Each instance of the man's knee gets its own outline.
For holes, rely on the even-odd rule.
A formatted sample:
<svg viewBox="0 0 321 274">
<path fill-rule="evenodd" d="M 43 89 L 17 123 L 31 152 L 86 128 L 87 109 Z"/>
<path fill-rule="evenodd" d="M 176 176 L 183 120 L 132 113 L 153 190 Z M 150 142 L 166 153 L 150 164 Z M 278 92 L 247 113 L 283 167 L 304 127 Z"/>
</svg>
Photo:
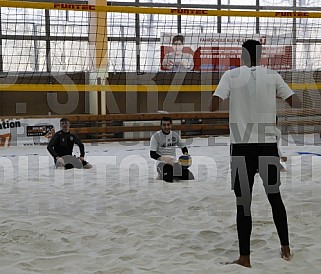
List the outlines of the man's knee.
<svg viewBox="0 0 321 274">
<path fill-rule="evenodd" d="M 279 158 L 274 156 L 261 156 L 260 158 L 259 169 L 259 173 L 261 178 L 262 178 L 265 189 L 265 191 L 268 195 L 270 194 L 279 193 L 279 188 L 281 184 L 280 179 L 280 171 L 282 167 L 279 162 Z"/>
<path fill-rule="evenodd" d="M 169 164 L 166 164 L 162 166 L 161 171 L 161 175 L 163 180 L 167 182 L 173 182 L 173 166 Z"/>
<path fill-rule="evenodd" d="M 267 194 L 268 199 L 271 205 L 276 204 L 280 204 L 278 203 L 282 202 L 282 200 L 280 192 L 276 193 L 271 193 Z"/>
<path fill-rule="evenodd" d="M 194 180 L 194 176 L 192 172 L 188 169 L 184 169 L 183 168 L 182 173 L 181 179 L 184 180 Z"/>
</svg>

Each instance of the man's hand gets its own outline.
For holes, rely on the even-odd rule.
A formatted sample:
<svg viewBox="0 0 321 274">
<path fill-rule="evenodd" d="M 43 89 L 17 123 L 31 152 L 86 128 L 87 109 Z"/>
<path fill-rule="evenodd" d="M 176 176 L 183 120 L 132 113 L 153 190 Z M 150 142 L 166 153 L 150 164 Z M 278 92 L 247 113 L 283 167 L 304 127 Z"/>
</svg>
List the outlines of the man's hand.
<svg viewBox="0 0 321 274">
<path fill-rule="evenodd" d="M 174 160 L 171 156 L 162 156 L 158 159 L 161 161 L 165 163 L 166 164 L 174 165 L 175 161 Z"/>
<path fill-rule="evenodd" d="M 84 157 L 79 157 L 79 159 L 83 162 L 84 161 Z"/>
<path fill-rule="evenodd" d="M 61 157 L 56 157 L 57 163 L 59 166 L 64 166 L 65 164 L 64 159 Z"/>
<path fill-rule="evenodd" d="M 184 59 L 182 60 L 181 61 L 181 65 L 185 67 L 186 68 L 190 67 L 189 66 L 189 62 L 188 59 Z"/>
<path fill-rule="evenodd" d="M 164 65 L 164 67 L 165 69 L 170 70 L 173 68 L 174 64 L 174 62 L 170 60 Z"/>
<path fill-rule="evenodd" d="M 281 157 L 281 161 L 284 162 L 288 161 L 287 160 L 287 157 Z"/>
</svg>

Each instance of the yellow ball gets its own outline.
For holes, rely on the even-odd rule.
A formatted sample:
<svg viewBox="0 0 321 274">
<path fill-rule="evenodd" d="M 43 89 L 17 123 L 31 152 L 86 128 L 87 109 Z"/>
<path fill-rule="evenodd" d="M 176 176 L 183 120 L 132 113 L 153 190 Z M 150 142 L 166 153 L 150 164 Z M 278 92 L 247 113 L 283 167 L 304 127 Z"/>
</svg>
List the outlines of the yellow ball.
<svg viewBox="0 0 321 274">
<path fill-rule="evenodd" d="M 179 162 L 183 168 L 187 168 L 191 166 L 192 162 L 192 159 L 190 155 L 181 155 L 179 158 Z"/>
</svg>

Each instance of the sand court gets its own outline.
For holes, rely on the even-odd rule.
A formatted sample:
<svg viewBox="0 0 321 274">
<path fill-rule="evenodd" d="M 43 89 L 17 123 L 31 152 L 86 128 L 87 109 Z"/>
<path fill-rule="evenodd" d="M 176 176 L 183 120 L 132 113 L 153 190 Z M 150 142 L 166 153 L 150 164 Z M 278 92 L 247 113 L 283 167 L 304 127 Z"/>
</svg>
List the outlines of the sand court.
<svg viewBox="0 0 321 274">
<path fill-rule="evenodd" d="M 224 265 L 229 261 L 238 257 L 238 250 L 235 219 L 235 194 L 230 190 L 229 153 L 229 137 L 220 137 L 216 140 L 227 145 L 212 146 L 207 138 L 195 138 L 190 142 L 189 150 L 194 162 L 190 168 L 196 179 L 192 181 L 178 181 L 170 184 L 157 179 L 153 160 L 149 158 L 149 147 L 146 142 L 138 142 L 129 146 L 118 143 L 109 143 L 94 145 L 86 144 L 86 158 L 94 167 L 90 170 L 67 170 L 53 169 L 53 161 L 48 155 L 46 148 L 42 146 L 6 147 L 1 149 L 0 172 L 0 209 L 1 273 L 273 273 L 319 273 L 321 269 L 320 259 L 321 249 L 320 217 L 321 189 L 320 157 L 311 155 L 299 155 L 296 151 L 318 152 L 318 146 L 308 145 L 299 147 L 293 143 L 283 147 L 284 154 L 288 155 L 287 172 L 281 172 L 281 191 L 288 215 L 291 248 L 294 254 L 293 260 L 289 263 L 279 257 L 279 242 L 269 206 L 261 179 L 256 175 L 252 204 L 253 228 L 251 241 L 252 269 L 246 269 L 236 265 Z M 313 135 L 306 135 L 306 141 L 313 140 Z"/>
</svg>

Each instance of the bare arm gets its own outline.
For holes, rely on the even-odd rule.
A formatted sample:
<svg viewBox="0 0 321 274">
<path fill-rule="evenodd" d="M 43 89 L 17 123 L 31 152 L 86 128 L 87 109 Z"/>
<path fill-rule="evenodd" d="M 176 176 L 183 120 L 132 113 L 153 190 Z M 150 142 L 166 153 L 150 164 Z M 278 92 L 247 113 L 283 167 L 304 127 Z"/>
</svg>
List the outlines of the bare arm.
<svg viewBox="0 0 321 274">
<path fill-rule="evenodd" d="M 169 53 L 165 55 L 163 60 L 162 65 L 166 70 L 171 70 L 173 67 L 174 63 L 170 53 Z"/>
<path fill-rule="evenodd" d="M 300 108 L 302 107 L 302 103 L 299 97 L 295 94 L 293 94 L 293 95 L 286 99 L 285 101 L 293 108 Z"/>
<path fill-rule="evenodd" d="M 219 97 L 214 95 L 213 97 L 212 95 L 212 97 L 209 104 L 209 111 L 215 111 L 219 110 L 219 107 L 220 105 L 223 101 L 223 99 Z"/>
</svg>

